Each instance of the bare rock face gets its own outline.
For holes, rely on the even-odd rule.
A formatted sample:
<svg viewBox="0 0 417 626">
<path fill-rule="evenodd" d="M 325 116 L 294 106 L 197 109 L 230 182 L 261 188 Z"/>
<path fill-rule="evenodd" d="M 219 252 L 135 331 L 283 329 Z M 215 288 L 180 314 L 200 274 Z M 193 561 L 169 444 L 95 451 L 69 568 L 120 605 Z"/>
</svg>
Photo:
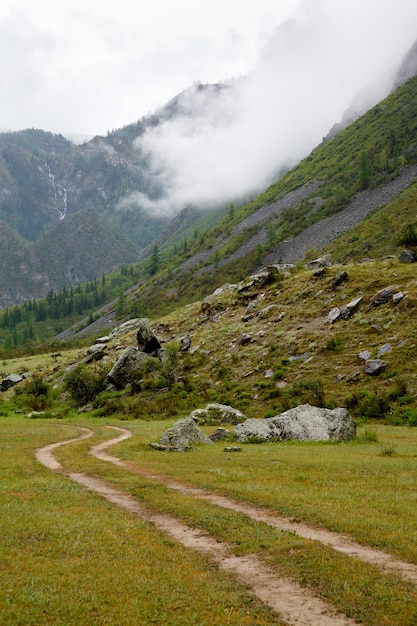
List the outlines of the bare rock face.
<svg viewBox="0 0 417 626">
<path fill-rule="evenodd" d="M 293 440 L 302 441 L 347 441 L 354 438 L 356 434 L 356 426 L 348 412 L 345 408 L 328 409 L 316 407 L 306 404 L 294 408 L 272 418 L 260 419 L 249 419 L 245 422 L 235 426 L 235 431 L 238 441 L 242 442 L 281 441 Z"/>
<path fill-rule="evenodd" d="M 188 448 L 192 444 L 212 444 L 212 442 L 201 430 L 197 425 L 195 420 L 190 416 L 180 420 L 177 422 L 163 433 L 159 441 L 160 444 L 171 448 L 180 449 Z"/>
</svg>

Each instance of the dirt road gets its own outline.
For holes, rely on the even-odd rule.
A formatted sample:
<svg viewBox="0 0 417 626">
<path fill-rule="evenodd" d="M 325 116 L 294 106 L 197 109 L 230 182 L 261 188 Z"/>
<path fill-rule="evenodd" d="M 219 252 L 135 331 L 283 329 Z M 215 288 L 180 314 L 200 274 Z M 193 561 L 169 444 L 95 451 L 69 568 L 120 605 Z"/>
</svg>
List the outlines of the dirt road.
<svg viewBox="0 0 417 626">
<path fill-rule="evenodd" d="M 153 512 L 129 495 L 111 487 L 102 480 L 63 468 L 52 453 L 57 448 L 89 437 L 95 434 L 90 429 L 82 428 L 80 437 L 47 445 L 35 452 L 37 460 L 52 471 L 59 472 L 90 490 L 99 494 L 115 505 L 123 508 L 149 522 L 186 547 L 206 554 L 222 568 L 232 574 L 263 602 L 279 614 L 289 625 L 318 626 L 351 626 L 356 623 L 344 615 L 337 614 L 334 609 L 306 589 L 283 577 L 265 565 L 256 554 L 241 556 L 234 556 L 232 546 L 224 542 L 220 542 L 201 530 L 191 528 L 173 516 Z M 91 454 L 100 459 L 164 484 L 169 488 L 210 502 L 215 505 L 241 513 L 257 521 L 261 521 L 280 530 L 293 532 L 303 537 L 321 542 L 339 551 L 378 567 L 385 572 L 395 572 L 417 585 L 417 566 L 393 558 L 390 554 L 358 544 L 346 536 L 320 529 L 316 529 L 275 514 L 266 509 L 247 504 L 242 504 L 223 496 L 219 496 L 203 489 L 187 487 L 176 481 L 142 469 L 135 464 L 123 460 L 108 453 L 108 448 L 130 437 L 132 433 L 126 429 L 111 427 L 119 433 L 117 437 L 91 447 Z"/>
</svg>

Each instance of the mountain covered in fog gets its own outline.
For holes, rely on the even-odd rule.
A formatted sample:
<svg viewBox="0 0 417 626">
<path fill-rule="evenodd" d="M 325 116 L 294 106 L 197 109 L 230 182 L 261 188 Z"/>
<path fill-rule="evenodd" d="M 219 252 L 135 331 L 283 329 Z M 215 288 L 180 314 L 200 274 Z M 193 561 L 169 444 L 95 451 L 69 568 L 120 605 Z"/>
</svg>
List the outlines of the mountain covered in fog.
<svg viewBox="0 0 417 626">
<path fill-rule="evenodd" d="M 253 180 L 245 181 L 240 195 L 232 186 L 223 190 L 201 189 L 201 199 L 193 205 L 186 192 L 193 184 L 192 177 L 178 188 L 168 165 L 164 168 L 163 153 L 156 158 L 155 146 L 162 152 L 167 136 L 180 128 L 185 137 L 204 131 L 208 137 L 211 130 L 227 132 L 231 122 L 229 105 L 239 91 L 239 85 L 195 85 L 177 96 L 153 115 L 79 145 L 74 145 L 62 136 L 35 129 L 0 134 L 0 265 L 3 271 L 0 281 L 0 307 L 47 295 L 50 290 L 73 286 L 95 278 L 127 263 L 133 263 L 150 254 L 153 246 L 168 250 L 192 234 L 194 247 L 199 240 L 203 249 L 198 252 L 200 260 L 210 258 L 210 250 L 204 240 L 232 206 L 234 222 L 242 215 L 242 226 L 234 225 L 240 232 L 241 244 L 249 237 L 244 220 L 272 197 L 269 191 L 247 204 L 263 188 L 290 168 L 292 157 L 289 151 L 287 164 L 271 162 L 264 180 L 253 172 Z M 324 204 L 332 211 L 341 210 L 351 199 L 351 188 L 336 172 L 326 198 L 317 200 L 318 213 L 325 215 Z M 385 173 L 401 166 L 399 159 L 401 138 L 393 139 L 392 133 L 384 154 L 377 158 L 386 160 Z M 394 83 L 396 89 L 416 72 L 416 52 L 414 46 L 402 65 Z M 311 221 L 311 206 L 303 218 L 297 203 L 286 214 L 287 226 L 280 227 L 283 233 L 290 231 L 292 221 L 305 219 L 306 227 Z M 408 132 L 407 160 L 413 161 L 413 134 L 408 120 L 403 132 Z M 279 242 L 279 233 L 272 234 L 272 220 L 268 239 Z M 194 154 L 185 152 L 188 144 L 184 143 L 185 157 L 192 162 Z M 248 227 L 256 230 L 256 218 L 252 217 Z M 310 182 L 300 178 L 293 188 Z M 358 144 L 356 152 L 361 154 L 366 147 Z M 368 161 L 375 161 L 370 147 Z M 356 108 L 353 120 L 363 112 Z M 394 88 L 392 83 L 384 88 L 388 92 Z M 244 207 L 241 212 L 233 210 L 239 206 Z M 266 245 L 262 237 L 258 243 Z"/>
</svg>

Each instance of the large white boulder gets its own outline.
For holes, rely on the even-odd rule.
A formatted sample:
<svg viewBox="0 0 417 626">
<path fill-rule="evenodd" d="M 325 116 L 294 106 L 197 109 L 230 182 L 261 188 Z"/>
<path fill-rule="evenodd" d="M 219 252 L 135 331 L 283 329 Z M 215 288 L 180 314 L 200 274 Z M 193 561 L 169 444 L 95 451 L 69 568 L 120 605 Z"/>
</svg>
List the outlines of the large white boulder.
<svg viewBox="0 0 417 626">
<path fill-rule="evenodd" d="M 346 408 L 327 409 L 304 404 L 289 410 L 271 418 L 261 419 L 253 418 L 235 426 L 235 433 L 239 442 L 264 441 L 284 441 L 288 440 L 307 441 L 347 441 L 354 438 L 356 434 L 356 426 Z"/>
</svg>

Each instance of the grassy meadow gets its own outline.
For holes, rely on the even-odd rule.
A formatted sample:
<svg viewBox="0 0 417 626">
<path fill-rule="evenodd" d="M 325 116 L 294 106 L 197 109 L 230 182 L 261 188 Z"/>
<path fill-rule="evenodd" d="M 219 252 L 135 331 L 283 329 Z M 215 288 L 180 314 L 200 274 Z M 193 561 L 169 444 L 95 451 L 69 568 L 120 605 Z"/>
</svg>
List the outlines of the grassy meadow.
<svg viewBox="0 0 417 626">
<path fill-rule="evenodd" d="M 320 544 L 254 521 L 246 516 L 171 490 L 134 470 L 139 468 L 270 509 L 316 526 L 347 533 L 361 543 L 379 547 L 409 562 L 417 563 L 417 529 L 415 477 L 417 466 L 417 429 L 378 425 L 360 427 L 356 441 L 348 444 L 246 444 L 240 453 L 225 453 L 222 442 L 184 454 L 158 452 L 149 447 L 173 421 L 121 421 L 73 417 L 64 422 L 4 414 L 0 419 L 1 457 L 0 557 L 3 573 L 0 582 L 0 623 L 9 625 L 130 624 L 281 624 L 277 616 L 246 594 L 244 588 L 200 555 L 175 544 L 154 527 L 37 463 L 33 452 L 42 445 L 76 436 L 76 423 L 93 429 L 95 437 L 56 449 L 55 455 L 65 468 L 97 476 L 121 490 L 129 493 L 153 510 L 173 514 L 191 526 L 204 529 L 220 541 L 230 542 L 236 554 L 258 553 L 276 572 L 293 578 L 360 623 L 376 626 L 383 624 L 411 625 L 417 622 L 417 588 L 394 575 L 389 575 Z M 133 437 L 113 447 L 110 452 L 131 463 L 131 471 L 99 460 L 87 453 L 91 445 L 116 435 L 107 425 L 119 425 L 132 431 Z"/>
</svg>

